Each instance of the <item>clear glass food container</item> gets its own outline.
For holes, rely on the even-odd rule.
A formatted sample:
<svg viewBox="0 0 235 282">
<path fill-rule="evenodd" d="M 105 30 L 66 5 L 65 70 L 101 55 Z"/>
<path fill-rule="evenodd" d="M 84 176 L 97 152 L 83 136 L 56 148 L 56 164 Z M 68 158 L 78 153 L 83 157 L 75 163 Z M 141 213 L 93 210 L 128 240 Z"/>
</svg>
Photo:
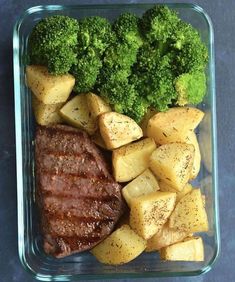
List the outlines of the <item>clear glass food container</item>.
<svg viewBox="0 0 235 282">
<path fill-rule="evenodd" d="M 120 5 L 112 4 L 110 5 L 88 5 L 66 6 L 53 5 L 33 7 L 25 11 L 15 24 L 13 36 L 14 67 L 15 107 L 16 150 L 17 166 L 18 210 L 18 246 L 20 259 L 25 269 L 35 277 L 43 281 L 63 281 L 97 279 L 155 277 L 198 275 L 210 270 L 218 255 L 220 242 L 219 233 L 217 175 L 217 150 L 216 119 L 215 89 L 214 46 L 213 27 L 210 19 L 201 7 L 191 4 L 166 4 L 171 8 L 179 12 L 180 17 L 197 28 L 209 51 L 209 61 L 207 69 L 207 93 L 203 102 L 199 106 L 206 114 L 197 131 L 200 146 L 202 153 L 202 164 L 200 173 L 194 184 L 202 189 L 202 193 L 206 195 L 206 208 L 209 220 L 209 232 L 201 234 L 203 238 L 205 247 L 205 262 L 170 262 L 160 261 L 158 253 L 144 253 L 131 262 L 120 266 L 112 266 L 99 263 L 91 253 L 85 252 L 61 259 L 55 259 L 44 254 L 40 234 L 38 228 L 38 218 L 35 200 L 34 155 L 34 133 L 35 123 L 31 106 L 31 94 L 25 83 L 25 68 L 27 61 L 27 45 L 29 33 L 34 25 L 42 18 L 56 14 L 62 14 L 77 18 L 95 15 L 106 17 L 111 20 L 115 19 L 119 14 L 128 11 L 141 15 L 144 11 L 153 6 L 153 4 L 124 4 Z"/>
</svg>

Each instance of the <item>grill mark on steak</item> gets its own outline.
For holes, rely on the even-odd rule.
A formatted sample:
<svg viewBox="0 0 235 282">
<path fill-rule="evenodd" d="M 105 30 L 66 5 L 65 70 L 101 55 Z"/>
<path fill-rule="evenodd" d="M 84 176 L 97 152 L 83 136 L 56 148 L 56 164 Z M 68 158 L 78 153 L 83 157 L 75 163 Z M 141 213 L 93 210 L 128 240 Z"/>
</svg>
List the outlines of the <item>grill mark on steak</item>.
<svg viewBox="0 0 235 282">
<path fill-rule="evenodd" d="M 91 248 L 108 236 L 111 232 L 122 213 L 123 205 L 121 194 L 121 186 L 115 182 L 112 176 L 109 172 L 108 166 L 97 147 L 93 144 L 86 133 L 71 127 L 63 125 L 57 125 L 45 127 L 39 126 L 36 131 L 35 148 L 36 170 L 36 191 L 38 206 L 41 212 L 41 223 L 44 240 L 44 248 L 45 252 L 56 257 L 63 257 L 74 253 L 83 251 Z"/>
</svg>

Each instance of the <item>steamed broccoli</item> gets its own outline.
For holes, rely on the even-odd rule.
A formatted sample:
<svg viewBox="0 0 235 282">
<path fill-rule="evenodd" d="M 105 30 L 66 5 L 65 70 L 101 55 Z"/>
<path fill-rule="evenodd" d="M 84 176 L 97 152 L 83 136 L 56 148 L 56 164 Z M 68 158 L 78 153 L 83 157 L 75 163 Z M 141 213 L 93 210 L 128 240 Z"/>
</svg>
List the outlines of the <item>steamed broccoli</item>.
<svg viewBox="0 0 235 282">
<path fill-rule="evenodd" d="M 141 24 L 143 33 L 147 39 L 148 42 L 160 41 L 164 43 L 171 38 L 176 26 L 180 20 L 176 12 L 170 9 L 167 6 L 157 5 L 152 8 L 146 11 L 143 15 Z"/>
<path fill-rule="evenodd" d="M 113 29 L 115 32 L 118 38 L 121 42 L 123 41 L 130 45 L 134 45 L 138 48 L 139 47 L 143 44 L 143 41 L 142 36 L 139 29 L 140 22 L 140 18 L 139 18 L 135 15 L 131 13 L 126 12 L 126 13 L 121 14 L 114 23 L 113 25 Z"/>
<path fill-rule="evenodd" d="M 187 73 L 183 74 L 177 77 L 175 81 L 175 87 L 178 94 L 177 100 L 177 104 L 181 106 L 183 106 L 188 103 L 193 104 L 198 104 L 202 101 L 206 91 L 206 77 L 204 72 L 201 72 L 197 71 L 199 72 Z"/>
<path fill-rule="evenodd" d="M 30 35 L 29 40 L 29 48 L 30 64 L 37 64 L 46 65 L 50 73 L 57 75 L 67 73 L 72 65 L 76 62 L 76 55 L 78 24 L 77 20 L 66 16 L 59 15 L 55 16 L 52 16 L 41 20 L 33 29 Z"/>
<path fill-rule="evenodd" d="M 100 59 L 96 54 L 91 51 L 86 52 L 81 58 L 77 59 L 76 63 L 72 66 L 70 72 L 75 78 L 75 85 L 73 90 L 78 93 L 87 92 L 93 89 L 94 86 L 96 82 L 100 69 L 102 65 L 102 61 Z"/>
<path fill-rule="evenodd" d="M 114 36 L 110 22 L 106 19 L 98 16 L 90 16 L 92 17 L 87 17 L 79 21 L 78 36 L 78 53 L 83 56 L 83 52 L 88 48 L 91 49 L 91 48 L 96 52 L 98 56 L 101 56 L 109 45 L 111 44 L 114 39 Z"/>
</svg>

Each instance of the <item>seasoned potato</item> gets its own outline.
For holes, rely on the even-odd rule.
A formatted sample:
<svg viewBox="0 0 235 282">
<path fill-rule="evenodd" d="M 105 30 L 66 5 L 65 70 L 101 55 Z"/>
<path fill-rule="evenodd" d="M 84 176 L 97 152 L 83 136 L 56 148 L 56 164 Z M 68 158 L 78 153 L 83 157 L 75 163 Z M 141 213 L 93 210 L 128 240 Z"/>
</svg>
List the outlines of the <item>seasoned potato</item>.
<svg viewBox="0 0 235 282">
<path fill-rule="evenodd" d="M 116 230 L 103 241 L 93 248 L 91 252 L 101 263 L 115 265 L 123 264 L 128 262 L 132 260 L 141 254 L 144 250 L 146 246 L 146 241 L 135 233 L 128 225 L 123 225 L 122 227 Z"/>
<path fill-rule="evenodd" d="M 153 174 L 149 169 L 147 169 L 141 174 L 136 178 L 126 185 L 122 190 L 122 194 L 126 201 L 129 206 L 130 206 L 131 200 L 134 198 L 159 190 L 159 186 L 156 178 Z"/>
<path fill-rule="evenodd" d="M 150 118 L 154 116 L 157 112 L 155 109 L 151 108 L 149 108 L 143 118 L 140 123 L 140 127 L 141 127 L 143 132 L 143 136 L 147 137 L 147 129 L 148 123 Z"/>
<path fill-rule="evenodd" d="M 65 121 L 74 126 L 80 128 L 84 130 L 91 135 L 95 132 L 97 128 L 97 124 L 96 120 L 92 117 L 90 113 L 87 105 L 86 94 L 79 94 L 66 103 L 60 110 L 60 114 L 63 118 Z"/>
<path fill-rule="evenodd" d="M 142 137 L 144 135 L 143 134 L 142 130 L 134 120 L 127 116 L 114 112 L 108 112 L 99 116 L 99 126 L 101 135 L 108 149 L 114 149 L 122 146 L 138 139 Z"/>
<path fill-rule="evenodd" d="M 176 192 L 176 202 L 180 201 L 181 197 L 182 198 L 188 193 L 192 190 L 192 185 L 188 183 L 185 185 L 181 191 L 178 191 L 169 185 L 162 181 L 159 181 L 159 183 L 160 191 L 167 192 Z"/>
<path fill-rule="evenodd" d="M 130 223 L 131 228 L 137 232 L 140 236 L 147 240 L 151 238 L 155 234 L 160 231 L 163 226 L 167 220 L 175 206 L 176 193 L 166 192 L 162 192 L 156 191 L 158 192 L 153 192 L 146 195 L 140 196 L 131 200 Z"/>
<path fill-rule="evenodd" d="M 72 90 L 75 83 L 75 78 L 70 74 L 63 75 L 57 76 L 49 74 L 46 67 L 42 66 L 35 65 L 31 65 L 26 67 L 26 78 L 27 84 L 39 101 L 43 102 L 45 104 L 54 104 L 66 102 Z"/>
<path fill-rule="evenodd" d="M 160 255 L 161 259 L 165 260 L 176 261 L 204 261 L 204 249 L 203 242 L 201 237 L 193 237 L 191 238 L 187 238 L 182 242 L 177 243 L 170 246 L 165 247 L 160 250 Z"/>
<path fill-rule="evenodd" d="M 32 105 L 35 117 L 36 120 L 38 124 L 42 125 L 46 125 L 60 123 L 63 121 L 61 117 L 58 112 L 63 105 L 65 103 L 49 104 L 45 104 L 37 99 L 35 95 L 32 95 Z"/>
<path fill-rule="evenodd" d="M 91 137 L 93 142 L 100 147 L 104 149 L 107 149 L 104 141 L 100 133 L 99 128 Z"/>
<path fill-rule="evenodd" d="M 121 182 L 125 182 L 129 181 L 133 179 L 143 172 L 147 167 L 148 169 L 150 156 L 156 148 L 156 144 L 152 138 L 144 138 L 146 139 L 126 145 L 113 151 L 112 157 L 113 169 L 113 173 L 116 181 Z"/>
<path fill-rule="evenodd" d="M 204 206 L 200 189 L 193 189 L 190 193 L 186 194 L 177 204 L 169 219 L 169 227 L 191 233 L 198 232 L 208 231 L 208 221 L 206 211 Z"/>
<path fill-rule="evenodd" d="M 189 179 L 192 168 L 194 157 L 194 150 L 195 152 L 194 146 L 190 144 L 180 143 L 169 143 L 171 144 L 166 144 L 159 147 L 153 152 L 150 158 L 150 167 L 151 169 L 157 177 L 177 190 L 181 191 L 188 181 Z"/>
<path fill-rule="evenodd" d="M 110 106 L 99 96 L 95 94 L 90 92 L 91 93 L 87 93 L 86 95 L 88 107 L 91 114 L 94 118 L 96 118 L 101 114 L 102 114 L 106 112 L 110 112 L 111 110 Z"/>
<path fill-rule="evenodd" d="M 187 144 L 192 144 L 194 146 L 195 150 L 195 154 L 193 163 L 192 170 L 190 174 L 190 180 L 195 179 L 197 176 L 200 170 L 201 162 L 201 155 L 199 146 L 197 138 L 195 133 L 194 132 L 190 132 L 188 135 Z"/>
<path fill-rule="evenodd" d="M 181 241 L 185 238 L 189 236 L 189 235 L 187 232 L 169 228 L 168 224 L 166 223 L 160 231 L 147 241 L 147 246 L 145 251 L 149 252 L 152 251 L 159 250 L 164 247 L 168 246 Z"/>
<path fill-rule="evenodd" d="M 202 111 L 196 108 L 188 107 L 178 107 L 169 109 L 165 112 L 160 112 L 156 114 L 149 120 L 147 128 L 147 136 L 154 138 L 156 143 L 160 145 L 175 142 L 186 142 L 189 131 L 193 131 L 198 125 L 201 121 L 204 115 Z"/>
</svg>

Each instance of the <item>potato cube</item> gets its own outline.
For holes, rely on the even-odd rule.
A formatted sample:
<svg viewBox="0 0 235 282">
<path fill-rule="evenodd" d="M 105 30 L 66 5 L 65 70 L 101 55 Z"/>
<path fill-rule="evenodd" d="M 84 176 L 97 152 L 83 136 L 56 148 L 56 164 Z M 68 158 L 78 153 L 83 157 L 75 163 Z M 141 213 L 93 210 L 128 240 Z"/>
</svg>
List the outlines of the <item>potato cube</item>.
<svg viewBox="0 0 235 282">
<path fill-rule="evenodd" d="M 194 146 L 190 144 L 180 143 L 169 143 L 171 144 L 166 144 L 159 147 L 153 152 L 150 158 L 150 167 L 151 169 L 157 177 L 177 190 L 181 191 L 188 181 L 191 174 L 194 157 L 194 150 L 195 152 Z"/>
<path fill-rule="evenodd" d="M 87 102 L 89 109 L 90 112 L 93 117 L 96 118 L 101 114 L 108 112 L 111 112 L 111 107 L 99 96 L 91 92 L 86 94 Z"/>
<path fill-rule="evenodd" d="M 193 189 L 190 193 L 186 194 L 177 204 L 169 219 L 169 227 L 191 233 L 198 232 L 208 231 L 208 221 L 207 216 L 202 197 L 200 189 Z"/>
<path fill-rule="evenodd" d="M 142 130 L 134 120 L 127 116 L 120 114 L 116 112 L 108 112 L 99 116 L 99 122 L 100 132 L 103 139 L 108 149 L 114 149 L 122 146 L 136 140 L 142 138 L 143 134 Z"/>
<path fill-rule="evenodd" d="M 63 121 L 61 117 L 58 112 L 63 105 L 65 103 L 49 104 L 45 104 L 37 99 L 35 95 L 32 95 L 32 105 L 35 117 L 37 123 L 41 125 L 45 125 L 61 123 Z"/>
<path fill-rule="evenodd" d="M 153 174 L 149 169 L 147 169 L 141 174 L 136 178 L 126 185 L 122 190 L 122 194 L 126 201 L 129 206 L 130 206 L 131 202 L 132 199 L 155 191 L 159 190 L 159 186 L 156 178 Z"/>
<path fill-rule="evenodd" d="M 142 140 L 134 143 L 132 143 L 117 149 L 113 151 L 112 157 L 113 169 L 113 173 L 116 181 L 121 182 L 125 182 L 129 181 L 133 179 L 143 172 L 147 167 L 148 169 L 150 156 L 156 148 L 156 144 L 152 138 L 146 138 Z"/>
<path fill-rule="evenodd" d="M 48 73 L 47 68 L 43 66 L 34 65 L 26 66 L 26 80 L 28 86 L 37 98 L 37 99 L 45 104 L 54 104 L 66 102 L 72 90 L 75 83 L 75 78 L 70 74 L 60 75 L 56 76 Z"/>
<path fill-rule="evenodd" d="M 189 131 L 193 131 L 198 125 L 201 121 L 204 115 L 202 111 L 196 108 L 190 107 L 176 107 L 168 110 L 164 112 L 160 112 L 156 114 L 149 120 L 147 128 L 147 136 L 154 138 L 156 143 L 160 145 L 175 142 L 186 142 Z"/>
<path fill-rule="evenodd" d="M 151 238 L 155 234 L 160 231 L 163 226 L 166 222 L 172 211 L 174 209 L 176 197 L 176 193 L 165 192 L 161 192 L 157 191 L 132 199 L 131 203 L 130 220 L 130 225 L 133 230 L 142 237 L 147 240 Z"/>
<path fill-rule="evenodd" d="M 186 142 L 188 144 L 192 144 L 194 146 L 195 150 L 195 154 L 193 163 L 192 170 L 190 174 L 190 180 L 195 179 L 197 176 L 200 170 L 201 162 L 201 155 L 199 146 L 197 138 L 195 133 L 194 132 L 190 132 L 188 135 L 188 138 Z"/>
<path fill-rule="evenodd" d="M 187 238 L 182 242 L 177 243 L 170 246 L 165 247 L 160 250 L 160 255 L 161 259 L 165 260 L 176 261 L 204 261 L 204 249 L 203 242 L 201 237 L 193 237 L 191 238 Z"/>
<path fill-rule="evenodd" d="M 148 240 L 147 243 L 146 251 L 149 252 L 157 250 L 159 250 L 164 247 L 168 246 L 181 241 L 185 238 L 189 236 L 189 233 L 182 231 L 170 228 L 169 229 L 169 225 L 166 223 L 163 227 L 160 232 L 156 233 L 153 237 Z"/>
<path fill-rule="evenodd" d="M 96 120 L 92 117 L 89 111 L 87 104 L 86 95 L 84 94 L 79 94 L 66 103 L 60 110 L 60 114 L 63 118 L 65 121 L 74 126 L 84 130 L 89 134 L 91 135 L 95 132 L 97 128 L 97 124 Z"/>
<path fill-rule="evenodd" d="M 93 248 L 91 252 L 101 263 L 113 265 L 117 265 L 126 263 L 134 259 L 141 254 L 144 250 L 146 246 L 146 241 L 138 235 L 127 225 L 123 225 L 123 226 L 116 230 L 103 241 Z"/>
<path fill-rule="evenodd" d="M 159 181 L 160 191 L 167 192 L 176 192 L 176 203 L 188 193 L 192 190 L 192 185 L 188 183 L 185 185 L 181 191 L 178 191 L 169 185 L 162 181 Z"/>
</svg>

